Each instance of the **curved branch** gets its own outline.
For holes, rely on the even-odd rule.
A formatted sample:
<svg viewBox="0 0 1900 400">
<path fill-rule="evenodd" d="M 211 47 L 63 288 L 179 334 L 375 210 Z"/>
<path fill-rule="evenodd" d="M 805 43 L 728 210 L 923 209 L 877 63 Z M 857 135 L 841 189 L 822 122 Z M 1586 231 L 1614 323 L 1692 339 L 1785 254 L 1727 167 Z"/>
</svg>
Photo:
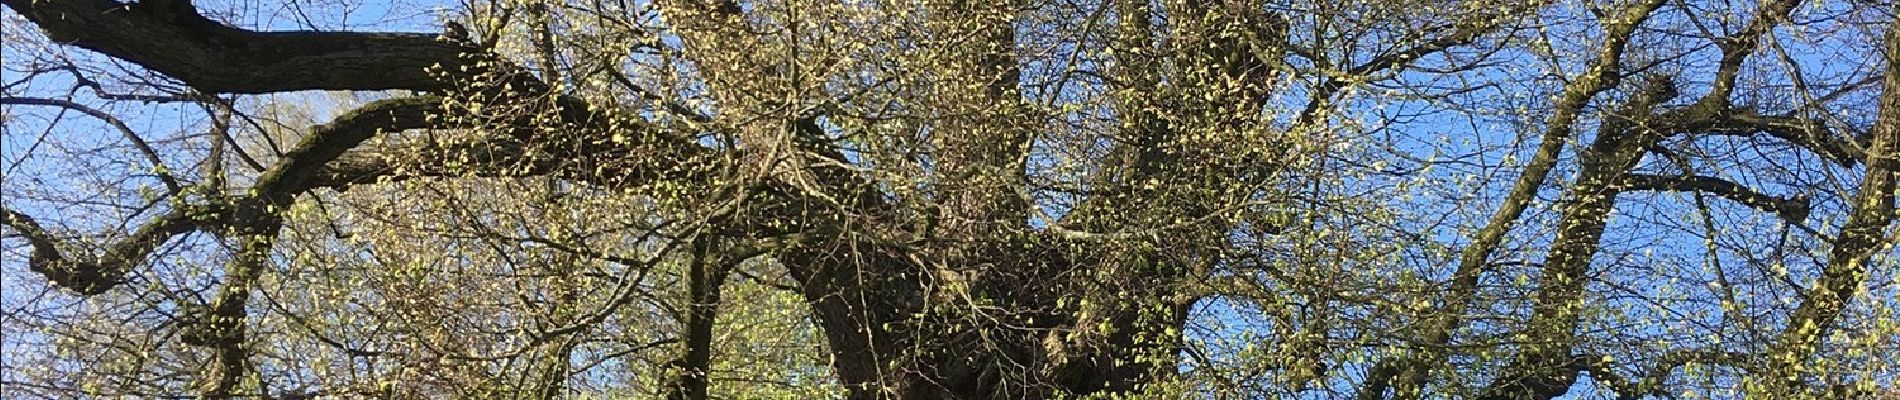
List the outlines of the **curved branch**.
<svg viewBox="0 0 1900 400">
<path fill-rule="evenodd" d="M 188 212 L 177 210 L 146 223 L 128 236 L 109 246 L 102 255 L 74 259 L 60 251 L 61 242 L 29 216 L 8 208 L 0 207 L 0 223 L 13 228 L 30 243 L 34 250 L 29 262 L 29 270 L 43 274 L 51 283 L 85 295 L 99 294 L 124 282 L 125 274 L 136 264 L 150 257 L 151 252 L 174 236 L 193 230 L 198 222 Z"/>
<path fill-rule="evenodd" d="M 1744 62 L 1756 51 L 1764 36 L 1771 34 L 1776 27 L 1788 22 L 1788 16 L 1804 0 L 1775 0 L 1761 4 L 1747 26 L 1734 35 L 1716 39 L 1716 44 L 1722 54 L 1715 74 L 1713 89 L 1691 105 L 1659 115 L 1650 125 L 1662 134 L 1712 133 L 1716 134 L 1749 135 L 1765 133 L 1816 152 L 1843 166 L 1854 166 L 1864 156 L 1859 149 L 1829 130 L 1824 123 L 1790 114 L 1767 116 L 1753 110 L 1734 107 L 1731 99 Z M 1846 92 L 1842 90 L 1826 97 L 1836 96 Z"/>
<path fill-rule="evenodd" d="M 34 249 L 29 262 L 32 269 L 39 271 L 50 265 L 62 264 L 67 263 L 58 249 L 58 240 L 54 237 L 29 216 L 4 207 L 0 207 L 0 222 L 15 229 L 21 237 L 25 238 Z"/>
<path fill-rule="evenodd" d="M 155 176 L 167 186 L 174 193 L 182 190 L 183 186 L 170 173 L 171 169 L 166 166 L 155 149 L 120 119 L 104 111 L 68 100 L 6 96 L 0 96 L 0 105 L 30 105 L 59 107 L 79 112 L 103 121 L 119 132 L 139 150 L 153 166 Z"/>
<path fill-rule="evenodd" d="M 442 99 L 431 96 L 421 96 L 377 101 L 339 116 L 330 123 L 314 126 L 301 142 L 258 178 L 253 190 L 257 195 L 284 198 L 288 198 L 312 187 L 323 167 L 380 132 L 396 132 L 409 129 L 431 128 L 430 114 L 440 108 Z"/>
<path fill-rule="evenodd" d="M 185 81 L 201 91 L 228 93 L 263 93 L 308 90 L 381 90 L 400 89 L 430 91 L 446 89 L 450 86 L 428 73 L 432 67 L 451 71 L 473 66 L 477 60 L 460 56 L 481 51 L 459 43 L 437 39 L 436 35 L 416 33 L 300 32 L 260 32 L 228 27 L 199 15 L 187 1 L 145 1 L 129 5 L 107 0 L 0 0 L 6 5 L 40 27 L 53 40 L 130 61 Z"/>
<path fill-rule="evenodd" d="M 1851 167 L 1863 161 L 1865 153 L 1860 147 L 1834 132 L 1823 123 L 1812 119 L 1791 115 L 1762 115 L 1754 111 L 1730 107 L 1713 108 L 1705 107 L 1688 107 L 1659 115 L 1649 123 L 1650 128 L 1664 135 L 1677 135 L 1697 133 L 1744 136 L 1758 134 L 1766 134 L 1816 153 L 1844 167 Z"/>
<path fill-rule="evenodd" d="M 28 268 L 44 275 L 54 284 L 87 296 L 102 293 L 122 283 L 126 274 L 136 265 L 150 258 L 151 252 L 174 236 L 195 230 L 230 224 L 250 224 L 258 212 L 283 204 L 311 187 L 319 168 L 377 132 L 426 127 L 426 113 L 436 107 L 438 100 L 430 97 L 418 97 L 380 101 L 343 115 L 333 122 L 315 127 L 304 141 L 258 179 L 251 192 L 253 197 L 236 202 L 234 207 L 216 206 L 181 206 L 170 213 L 148 222 L 95 257 L 75 258 L 61 252 L 61 242 L 28 215 L 11 209 L 0 208 L 6 226 L 12 227 L 35 248 Z"/>
<path fill-rule="evenodd" d="M 624 125 L 629 118 L 562 94 L 532 75 L 517 69 L 463 39 L 415 33 L 321 32 L 261 32 L 229 27 L 199 15 L 187 0 L 148 0 L 129 5 L 107 0 L 0 0 L 43 30 L 52 40 L 97 51 L 178 78 L 204 93 L 262 93 L 308 90 L 412 90 L 438 92 L 474 90 L 464 94 L 489 103 L 521 103 L 554 113 L 555 121 L 527 119 L 495 122 L 512 126 L 509 133 L 522 143 L 542 143 L 534 149 L 587 154 L 588 165 L 572 165 L 572 170 L 615 175 L 615 183 L 639 182 L 690 173 L 683 164 L 708 153 L 689 138 L 675 137 L 640 125 L 644 120 Z M 424 127 L 423 103 L 374 105 L 315 129 L 304 155 L 285 155 L 290 162 L 266 171 L 257 191 L 282 197 L 314 185 L 362 182 L 324 172 L 323 166 L 380 129 L 385 131 Z M 499 78 L 488 83 L 470 84 L 445 78 L 440 71 L 457 76 Z M 562 135 L 559 140 L 547 140 L 547 132 L 582 130 L 581 135 Z M 640 160 L 639 165 L 601 165 L 611 160 Z"/>
<path fill-rule="evenodd" d="M 1632 173 L 1627 176 L 1623 186 L 1625 190 L 1638 191 L 1669 191 L 1688 192 L 1693 191 L 1714 194 L 1753 208 L 1776 214 L 1792 223 L 1804 221 L 1810 212 L 1810 200 L 1805 197 L 1782 198 L 1765 194 L 1743 185 L 1722 178 L 1695 175 L 1689 176 L 1672 176 Z"/>
</svg>

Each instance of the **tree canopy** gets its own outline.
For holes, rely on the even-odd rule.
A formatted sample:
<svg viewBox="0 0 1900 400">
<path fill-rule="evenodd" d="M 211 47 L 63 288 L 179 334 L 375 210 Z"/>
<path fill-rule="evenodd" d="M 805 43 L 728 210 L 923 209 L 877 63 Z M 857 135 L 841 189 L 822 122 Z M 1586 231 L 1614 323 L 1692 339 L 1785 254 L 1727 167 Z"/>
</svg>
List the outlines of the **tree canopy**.
<svg viewBox="0 0 1900 400">
<path fill-rule="evenodd" d="M 1012 0 L 840 1 L 793 0 L 284 0 L 5 0 L 1 124 L 0 398 L 833 398 L 870 399 L 1253 398 L 1322 399 L 1900 399 L 1900 210 L 1900 7 L 1883 0 Z"/>
</svg>

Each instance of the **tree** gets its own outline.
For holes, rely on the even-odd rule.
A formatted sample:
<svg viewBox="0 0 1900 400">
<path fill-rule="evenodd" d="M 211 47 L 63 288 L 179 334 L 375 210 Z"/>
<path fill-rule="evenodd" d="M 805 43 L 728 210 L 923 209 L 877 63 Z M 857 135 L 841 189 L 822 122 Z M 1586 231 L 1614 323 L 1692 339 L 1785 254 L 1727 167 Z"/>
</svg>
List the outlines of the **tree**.
<svg viewBox="0 0 1900 400">
<path fill-rule="evenodd" d="M 1856 0 L 1672 1 L 927 1 L 923 2 L 472 0 L 444 12 L 439 35 L 348 29 L 348 3 L 333 26 L 309 15 L 323 3 L 285 3 L 303 31 L 249 22 L 265 11 L 179 0 L 3 0 L 14 19 L 8 42 L 7 123 L 7 179 L 8 275 L 30 270 L 41 296 L 8 295 L 8 351 L 48 365 L 5 374 L 6 394 L 119 396 L 634 397 L 1064 398 L 1085 396 L 1555 399 L 1562 396 L 1831 398 L 1894 394 L 1900 346 L 1893 224 L 1900 132 L 1900 40 L 1893 6 Z M 158 139 L 120 105 L 139 103 L 190 114 L 185 131 Z M 74 129 L 110 129 L 126 144 L 102 146 Z M 105 123 L 66 122 L 68 112 Z"/>
</svg>

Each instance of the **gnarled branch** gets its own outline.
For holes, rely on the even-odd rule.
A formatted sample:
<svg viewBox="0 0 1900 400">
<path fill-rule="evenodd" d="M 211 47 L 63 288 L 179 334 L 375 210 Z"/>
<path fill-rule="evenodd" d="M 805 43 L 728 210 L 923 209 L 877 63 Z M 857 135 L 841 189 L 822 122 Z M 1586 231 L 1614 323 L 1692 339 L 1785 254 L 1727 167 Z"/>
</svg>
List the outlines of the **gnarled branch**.
<svg viewBox="0 0 1900 400">
<path fill-rule="evenodd" d="M 102 293 L 124 282 L 125 276 L 132 267 L 148 258 L 152 251 L 172 237 L 193 230 L 197 221 L 190 213 L 177 210 L 146 223 L 126 237 L 107 247 L 102 255 L 75 256 L 61 252 L 61 240 L 40 225 L 32 217 L 9 208 L 0 208 L 0 217 L 4 217 L 3 224 L 11 227 L 30 243 L 34 250 L 28 262 L 29 269 L 42 274 L 54 285 L 72 290 L 85 296 Z"/>
<path fill-rule="evenodd" d="M 380 101 L 346 114 L 327 124 L 316 126 L 300 145 L 257 179 L 250 198 L 223 205 L 194 206 L 182 205 L 167 214 L 148 222 L 116 243 L 109 245 L 103 254 L 92 257 L 76 258 L 61 252 L 61 242 L 29 216 L 11 209 L 4 209 L 5 225 L 12 227 L 34 247 L 29 268 L 43 274 L 54 284 L 87 296 L 102 293 L 124 282 L 125 274 L 151 257 L 151 252 L 174 236 L 188 232 L 245 223 L 253 213 L 283 204 L 309 188 L 321 166 L 380 131 L 426 127 L 425 113 L 435 108 L 439 100 L 423 97 Z"/>
</svg>

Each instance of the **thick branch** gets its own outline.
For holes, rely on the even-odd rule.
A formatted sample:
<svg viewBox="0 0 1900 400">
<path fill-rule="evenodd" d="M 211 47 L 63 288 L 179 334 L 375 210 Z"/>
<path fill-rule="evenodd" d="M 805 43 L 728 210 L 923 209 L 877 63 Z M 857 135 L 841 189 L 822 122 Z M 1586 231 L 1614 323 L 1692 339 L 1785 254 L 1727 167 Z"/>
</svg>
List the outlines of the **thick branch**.
<svg viewBox="0 0 1900 400">
<path fill-rule="evenodd" d="M 231 237 L 240 243 L 238 253 L 225 265 L 223 282 L 216 297 L 210 305 L 195 315 L 189 315 L 185 332 L 181 334 L 181 340 L 187 344 L 208 347 L 214 351 L 214 361 L 211 365 L 212 371 L 201 389 L 204 398 L 215 399 L 233 398 L 242 379 L 249 375 L 252 365 L 247 332 L 247 307 L 251 292 L 264 269 L 270 262 L 270 254 L 274 240 L 281 227 L 281 218 L 266 215 L 253 218 L 231 233 Z"/>
<path fill-rule="evenodd" d="M 1626 177 L 1623 190 L 1638 191 L 1677 191 L 1681 192 L 1696 191 L 1714 194 L 1753 208 L 1776 214 L 1789 221 L 1797 223 L 1806 219 L 1810 211 L 1810 202 L 1806 197 L 1782 198 L 1765 194 L 1743 185 L 1721 178 L 1705 176 L 1671 176 L 1633 173 Z"/>
<path fill-rule="evenodd" d="M 1365 387 L 1387 387 L 1386 380 L 1398 379 L 1391 387 L 1396 389 L 1399 398 L 1417 398 L 1432 368 L 1438 367 L 1449 354 L 1439 349 L 1450 343 L 1453 331 L 1457 329 L 1476 296 L 1478 284 L 1490 257 L 1529 205 L 1558 161 L 1558 157 L 1574 132 L 1576 123 L 1585 106 L 1601 92 L 1617 85 L 1623 75 L 1621 63 L 1625 50 L 1637 27 L 1643 24 L 1663 2 L 1659 0 L 1646 0 L 1623 9 L 1605 25 L 1606 38 L 1591 68 L 1566 85 L 1546 126 L 1540 145 L 1500 207 L 1490 218 L 1461 254 L 1458 268 L 1453 273 L 1447 299 L 1426 323 L 1423 335 L 1427 350 L 1400 363 L 1399 368 L 1383 369 L 1399 376 L 1368 376 Z M 1360 398 L 1375 398 L 1384 394 L 1361 390 Z"/>
<path fill-rule="evenodd" d="M 679 374 L 670 385 L 667 399 L 678 400 L 708 400 L 714 340 L 714 325 L 720 310 L 721 288 L 735 264 L 743 260 L 721 257 L 716 238 L 697 236 L 692 244 L 693 257 L 689 264 L 688 295 L 690 302 L 686 319 L 686 352 L 672 364 L 678 369 Z"/>
<path fill-rule="evenodd" d="M 73 259 L 60 251 L 60 241 L 29 216 L 11 209 L 0 208 L 0 217 L 4 217 L 4 224 L 13 228 L 30 243 L 34 250 L 29 262 L 29 269 L 44 275 L 54 284 L 85 295 L 99 294 L 122 283 L 126 274 L 135 264 L 143 262 L 157 247 L 176 235 L 191 231 L 197 222 L 185 211 L 175 211 L 146 223 L 126 237 L 108 247 L 103 254 Z"/>
<path fill-rule="evenodd" d="M 1753 111 L 1731 107 L 1691 106 L 1657 115 L 1649 123 L 1649 127 L 1663 134 L 1674 135 L 1699 133 L 1729 135 L 1751 135 L 1763 133 L 1812 151 L 1842 166 L 1853 166 L 1861 162 L 1865 155 L 1859 147 L 1834 132 L 1820 121 L 1792 115 L 1762 115 Z"/>
<path fill-rule="evenodd" d="M 329 123 L 312 127 L 304 139 L 276 164 L 262 174 L 253 188 L 253 193 L 285 201 L 323 181 L 319 176 L 326 165 L 380 132 L 396 132 L 430 127 L 430 113 L 440 108 L 441 99 L 427 96 L 384 100 L 371 103 L 338 117 Z"/>
<path fill-rule="evenodd" d="M 1804 1 L 1802 0 L 1774 0 L 1761 5 L 1751 21 L 1741 32 L 1729 37 L 1717 39 L 1717 45 L 1723 54 L 1719 64 L 1713 89 L 1702 101 L 1718 107 L 1725 107 L 1729 105 L 1729 97 L 1733 91 L 1743 63 L 1756 49 L 1762 37 L 1772 32 L 1775 27 L 1784 22 L 1791 11 Z"/>
<path fill-rule="evenodd" d="M 435 35 L 412 33 L 300 32 L 258 32 L 228 27 L 200 16 L 184 1 L 145 1 L 127 6 L 111 0 L 0 0 L 6 5 L 43 29 L 49 38 L 129 61 L 187 82 L 199 90 L 224 93 L 262 93 L 307 90 L 441 90 L 449 87 L 427 71 L 433 66 L 452 71 L 473 65 L 474 59 L 460 56 L 481 52 L 458 43 L 438 40 Z"/>
<path fill-rule="evenodd" d="M 420 97 L 380 101 L 343 115 L 331 123 L 317 126 L 298 147 L 286 154 L 285 158 L 259 177 L 249 198 L 232 203 L 237 207 L 181 205 L 179 209 L 149 222 L 108 248 L 103 254 L 91 259 L 73 259 L 60 252 L 59 241 L 28 216 L 10 209 L 5 209 L 6 224 L 20 232 L 35 248 L 29 268 L 43 274 L 53 283 L 85 295 L 99 294 L 120 284 L 130 270 L 150 257 L 152 251 L 172 237 L 187 232 L 237 224 L 250 224 L 246 219 L 257 211 L 284 204 L 309 188 L 320 167 L 378 132 L 425 127 L 426 113 L 439 103 L 435 98 Z"/>
<path fill-rule="evenodd" d="M 1762 37 L 1771 34 L 1774 28 L 1787 21 L 1788 14 L 1804 0 L 1774 0 L 1760 5 L 1749 24 L 1732 36 L 1716 39 L 1716 43 L 1722 54 L 1711 91 L 1691 105 L 1656 116 L 1650 123 L 1653 129 L 1666 134 L 1708 133 L 1742 135 L 1765 133 L 1816 152 L 1844 166 L 1853 166 L 1861 157 L 1860 150 L 1828 130 L 1824 123 L 1794 115 L 1765 116 L 1754 111 L 1735 107 L 1730 99 L 1744 63 L 1758 48 Z"/>
<path fill-rule="evenodd" d="M 1830 257 L 1815 285 L 1809 289 L 1801 305 L 1790 315 L 1786 326 L 1770 349 L 1768 374 L 1762 378 L 1769 388 L 1768 396 L 1791 397 L 1804 389 L 1809 358 L 1821 350 L 1822 339 L 1846 310 L 1870 274 L 1870 258 L 1879 248 L 1895 218 L 1896 189 L 1900 186 L 1900 171 L 1894 168 L 1894 160 L 1900 157 L 1900 26 L 1889 26 L 1883 49 L 1887 68 L 1883 84 L 1885 92 L 1878 100 L 1879 107 L 1867 160 L 1868 167 L 1853 199 L 1847 220 L 1831 243 Z"/>
</svg>

